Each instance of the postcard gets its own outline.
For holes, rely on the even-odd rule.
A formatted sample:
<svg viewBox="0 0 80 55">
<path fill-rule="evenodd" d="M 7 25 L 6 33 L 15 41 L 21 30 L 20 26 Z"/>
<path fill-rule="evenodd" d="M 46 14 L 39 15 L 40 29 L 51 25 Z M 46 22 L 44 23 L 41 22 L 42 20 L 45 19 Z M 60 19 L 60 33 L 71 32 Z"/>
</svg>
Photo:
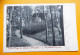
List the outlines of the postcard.
<svg viewBox="0 0 80 55">
<path fill-rule="evenodd" d="M 38 51 L 78 51 L 77 35 L 76 20 L 76 10 L 75 3 L 63 3 L 59 4 L 53 3 L 55 4 L 9 4 L 4 5 L 4 31 L 3 38 L 4 36 L 3 41 L 3 52 L 21 52 Z"/>
</svg>

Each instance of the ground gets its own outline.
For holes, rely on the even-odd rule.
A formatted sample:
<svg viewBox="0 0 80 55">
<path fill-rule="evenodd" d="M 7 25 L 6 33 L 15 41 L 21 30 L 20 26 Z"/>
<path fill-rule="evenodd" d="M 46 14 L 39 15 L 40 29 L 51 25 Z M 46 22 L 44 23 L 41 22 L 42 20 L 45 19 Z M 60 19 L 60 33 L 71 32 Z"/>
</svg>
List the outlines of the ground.
<svg viewBox="0 0 80 55">
<path fill-rule="evenodd" d="M 31 46 L 48 46 L 48 45 L 40 41 L 30 37 L 23 35 L 23 39 L 27 41 L 30 45 Z M 20 30 L 16 30 L 15 33 L 16 34 L 19 39 L 20 37 Z"/>
</svg>

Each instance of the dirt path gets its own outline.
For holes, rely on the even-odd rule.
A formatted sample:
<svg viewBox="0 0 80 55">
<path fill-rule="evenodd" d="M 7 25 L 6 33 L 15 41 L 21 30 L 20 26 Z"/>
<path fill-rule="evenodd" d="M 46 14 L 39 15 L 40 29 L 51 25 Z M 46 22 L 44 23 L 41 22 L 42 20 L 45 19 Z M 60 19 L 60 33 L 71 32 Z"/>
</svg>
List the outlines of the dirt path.
<svg viewBox="0 0 80 55">
<path fill-rule="evenodd" d="M 24 35 L 23 34 L 23 38 L 29 42 L 31 46 L 48 46 L 48 45 L 40 41 L 30 37 L 28 37 Z M 20 31 L 18 30 L 16 30 L 15 34 L 19 37 L 20 37 Z"/>
</svg>

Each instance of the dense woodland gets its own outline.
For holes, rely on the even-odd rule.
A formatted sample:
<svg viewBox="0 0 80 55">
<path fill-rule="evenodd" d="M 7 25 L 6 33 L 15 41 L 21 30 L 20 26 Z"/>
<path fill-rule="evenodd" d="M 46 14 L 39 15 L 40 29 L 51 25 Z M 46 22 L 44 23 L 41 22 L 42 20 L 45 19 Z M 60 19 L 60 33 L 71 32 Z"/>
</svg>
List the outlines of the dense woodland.
<svg viewBox="0 0 80 55">
<path fill-rule="evenodd" d="M 16 46 L 14 45 L 21 46 L 27 46 L 25 45 L 29 46 L 30 45 L 26 42 L 24 43 L 23 39 L 23 35 L 33 38 L 34 38 L 47 44 L 51 46 L 63 46 L 64 44 L 64 35 L 63 20 L 63 6 L 61 5 L 44 5 L 46 6 L 42 5 L 37 5 L 39 6 L 8 6 L 7 9 L 7 46 Z M 16 38 L 18 37 L 15 35 L 16 30 L 20 30 L 20 38 Z"/>
</svg>

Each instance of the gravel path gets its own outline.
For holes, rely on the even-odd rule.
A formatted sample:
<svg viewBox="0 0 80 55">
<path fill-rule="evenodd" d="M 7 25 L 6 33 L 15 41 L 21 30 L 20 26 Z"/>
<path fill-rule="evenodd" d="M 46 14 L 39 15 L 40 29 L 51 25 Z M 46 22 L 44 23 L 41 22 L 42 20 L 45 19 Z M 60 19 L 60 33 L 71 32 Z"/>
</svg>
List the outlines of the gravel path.
<svg viewBox="0 0 80 55">
<path fill-rule="evenodd" d="M 30 44 L 32 46 L 50 46 L 40 41 L 30 37 L 28 37 L 24 35 L 23 34 L 23 39 L 27 40 Z M 15 34 L 19 37 L 20 37 L 20 30 L 16 30 Z"/>
</svg>

